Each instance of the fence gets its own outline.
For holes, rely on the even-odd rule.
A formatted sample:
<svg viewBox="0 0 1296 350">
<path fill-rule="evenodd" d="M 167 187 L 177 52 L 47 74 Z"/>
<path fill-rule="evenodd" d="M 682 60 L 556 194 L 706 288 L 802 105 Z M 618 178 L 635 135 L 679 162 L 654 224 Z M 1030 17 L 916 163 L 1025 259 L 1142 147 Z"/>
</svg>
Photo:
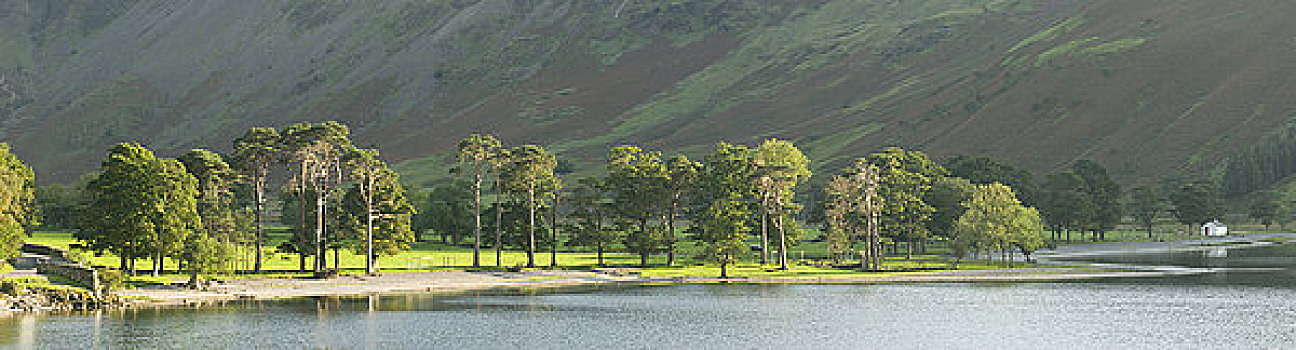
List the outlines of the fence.
<svg viewBox="0 0 1296 350">
<path fill-rule="evenodd" d="M 101 289 L 101 280 L 98 271 L 75 262 L 67 251 L 59 248 L 35 244 L 24 244 L 21 249 L 26 253 L 41 255 L 48 257 L 37 261 L 36 269 L 38 274 L 65 278 L 83 287 L 87 288 L 97 297 Z"/>
</svg>

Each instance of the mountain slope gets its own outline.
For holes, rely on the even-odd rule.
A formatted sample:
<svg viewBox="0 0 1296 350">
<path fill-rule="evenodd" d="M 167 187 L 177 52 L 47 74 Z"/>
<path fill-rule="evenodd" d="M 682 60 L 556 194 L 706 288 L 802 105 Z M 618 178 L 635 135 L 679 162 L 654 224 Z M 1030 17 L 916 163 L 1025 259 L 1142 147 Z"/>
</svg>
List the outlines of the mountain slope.
<svg viewBox="0 0 1296 350">
<path fill-rule="evenodd" d="M 65 180 L 95 168 L 107 144 L 124 140 L 143 141 L 169 155 L 197 146 L 221 146 L 248 126 L 335 119 L 352 125 L 359 143 L 378 145 L 419 182 L 438 178 L 457 139 L 473 131 L 497 132 L 510 143 L 543 142 L 590 169 L 610 144 L 630 142 L 695 153 L 721 138 L 745 143 L 772 136 L 795 140 L 828 172 L 881 145 L 921 148 L 937 155 L 984 154 L 1046 173 L 1080 157 L 1099 160 L 1125 181 L 1211 174 L 1233 153 L 1291 117 L 1292 42 L 1296 29 L 1284 24 L 1296 5 L 1280 1 L 1063 0 L 571 1 L 456 0 L 427 2 L 274 0 L 233 4 L 196 1 L 0 0 L 0 113 L 3 135 L 46 181 Z"/>
</svg>

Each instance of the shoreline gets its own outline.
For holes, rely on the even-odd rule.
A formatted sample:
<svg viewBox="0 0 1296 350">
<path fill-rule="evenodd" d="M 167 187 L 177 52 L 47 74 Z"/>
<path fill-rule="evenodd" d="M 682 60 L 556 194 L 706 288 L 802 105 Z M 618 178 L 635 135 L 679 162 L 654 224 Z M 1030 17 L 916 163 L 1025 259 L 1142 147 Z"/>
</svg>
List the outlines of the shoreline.
<svg viewBox="0 0 1296 350">
<path fill-rule="evenodd" d="M 268 300 L 315 297 L 360 297 L 378 295 L 424 294 L 458 294 L 502 290 L 511 291 L 533 289 L 551 290 L 586 286 L 683 285 L 710 284 L 874 284 L 897 283 L 1016 283 L 1078 281 L 1110 278 L 1157 277 L 1170 274 L 1150 271 L 1094 271 L 1090 269 L 1063 267 L 1032 268 L 993 270 L 951 270 L 895 273 L 882 273 L 878 276 L 777 278 L 648 278 L 612 275 L 589 271 L 490 272 L 442 272 L 372 276 L 346 276 L 325 280 L 301 278 L 274 278 L 230 280 L 203 290 L 192 290 L 180 287 L 143 288 L 121 291 L 117 295 L 129 300 L 128 307 L 198 306 L 220 302 L 246 300 Z"/>
<path fill-rule="evenodd" d="M 227 280 L 202 290 L 193 290 L 180 286 L 147 287 L 120 291 L 116 294 L 127 300 L 128 308 L 141 307 L 200 306 L 205 304 L 242 300 L 268 300 L 311 297 L 359 297 L 377 295 L 423 294 L 457 294 L 499 290 L 556 289 L 585 286 L 722 284 L 872 284 L 895 283 L 1028 283 L 1082 281 L 1119 278 L 1148 278 L 1210 273 L 1212 270 L 1172 266 L 1143 266 L 1088 263 L 1069 259 L 1097 255 L 1160 252 L 1171 250 L 1235 249 L 1273 243 L 1269 239 L 1296 239 L 1296 234 L 1262 234 L 1237 237 L 1226 237 L 1201 240 L 1162 242 L 1122 242 L 1097 244 L 1065 245 L 1053 250 L 1040 252 L 1037 258 L 1042 267 L 1012 268 L 985 270 L 945 270 L 848 274 L 839 277 L 830 274 L 775 278 L 745 278 L 680 277 L 660 278 L 642 277 L 635 274 L 561 270 L 516 272 L 441 272 L 403 273 L 373 276 L 345 275 L 329 279 L 295 278 L 255 278 Z M 1049 267 L 1050 264 L 1071 266 Z"/>
</svg>

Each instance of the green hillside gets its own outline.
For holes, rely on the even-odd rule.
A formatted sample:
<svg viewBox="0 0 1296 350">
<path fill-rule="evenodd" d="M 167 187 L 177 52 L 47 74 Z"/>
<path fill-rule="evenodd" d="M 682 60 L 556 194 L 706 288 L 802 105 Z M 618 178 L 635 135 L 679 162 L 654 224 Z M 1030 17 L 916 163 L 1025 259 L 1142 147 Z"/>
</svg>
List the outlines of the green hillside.
<svg viewBox="0 0 1296 350">
<path fill-rule="evenodd" d="M 964 0 L 816 0 L 812 1 L 636 0 L 465 0 L 409 1 L 278 0 L 227 3 L 145 0 L 0 0 L 0 137 L 36 169 L 42 181 L 64 181 L 96 168 L 107 145 L 124 140 L 141 141 L 171 156 L 193 147 L 217 147 L 253 125 L 280 125 L 295 121 L 339 120 L 351 125 L 360 144 L 381 146 L 418 183 L 440 178 L 456 140 L 473 131 L 494 132 L 511 144 L 541 141 L 580 167 L 592 168 L 609 145 L 630 142 L 691 153 L 721 139 L 747 143 L 772 136 L 794 140 L 825 170 L 836 170 L 852 158 L 886 144 L 917 148 L 939 155 L 984 154 L 1045 173 L 1082 157 L 1098 160 L 1124 181 L 1149 181 L 1165 176 L 1193 177 L 1220 173 L 1226 160 L 1292 118 L 1296 72 L 1289 54 L 1296 29 L 1286 23 L 1296 4 L 1278 1 Z"/>
</svg>

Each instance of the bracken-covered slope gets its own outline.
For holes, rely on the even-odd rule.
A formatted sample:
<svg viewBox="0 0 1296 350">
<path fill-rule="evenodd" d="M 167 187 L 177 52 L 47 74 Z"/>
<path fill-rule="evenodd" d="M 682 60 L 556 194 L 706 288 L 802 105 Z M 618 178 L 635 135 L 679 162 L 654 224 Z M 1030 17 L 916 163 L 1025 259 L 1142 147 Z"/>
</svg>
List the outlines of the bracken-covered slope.
<svg viewBox="0 0 1296 350">
<path fill-rule="evenodd" d="M 817 0 L 813 1 L 637 0 L 470 0 L 408 1 L 280 0 L 227 2 L 172 0 L 0 0 L 0 136 L 35 167 L 43 181 L 64 181 L 96 167 L 108 144 L 138 140 L 173 156 L 191 147 L 223 147 L 247 127 L 310 120 L 340 120 L 352 126 L 359 144 L 380 146 L 416 182 L 441 177 L 456 141 L 472 131 L 498 133 L 510 144 L 540 141 L 577 165 L 591 170 L 609 145 L 632 142 L 697 155 L 718 139 L 749 143 L 769 136 L 794 140 L 816 160 L 819 172 L 831 171 L 880 146 L 894 145 L 922 149 L 937 155 L 984 154 L 1045 173 L 1080 158 L 1096 159 L 1125 181 L 1148 181 L 1167 176 L 1194 177 L 1217 173 L 1229 157 L 1293 116 L 1296 28 L 1287 24 L 1296 2 L 1277 0 L 1236 1 L 1182 0 Z"/>
</svg>

